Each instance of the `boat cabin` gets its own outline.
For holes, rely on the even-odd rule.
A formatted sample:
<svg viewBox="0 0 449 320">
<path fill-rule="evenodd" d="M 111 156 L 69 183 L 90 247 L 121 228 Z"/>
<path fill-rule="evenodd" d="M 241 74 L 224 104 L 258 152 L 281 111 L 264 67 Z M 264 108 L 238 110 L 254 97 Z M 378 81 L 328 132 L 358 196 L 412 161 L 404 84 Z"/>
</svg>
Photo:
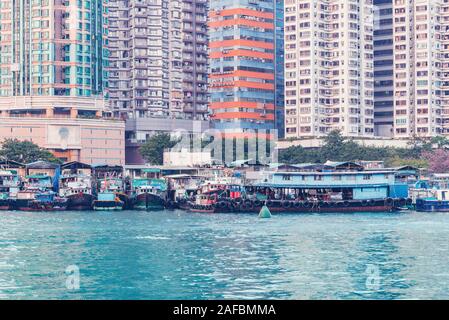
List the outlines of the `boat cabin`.
<svg viewBox="0 0 449 320">
<path fill-rule="evenodd" d="M 30 163 L 26 165 L 26 175 L 31 176 L 35 176 L 40 175 L 45 176 L 54 177 L 59 174 L 60 166 L 61 165 L 45 161 L 35 161 L 37 162 Z"/>
<path fill-rule="evenodd" d="M 91 176 L 92 174 L 92 167 L 89 165 L 81 162 L 73 161 L 74 162 L 69 162 L 62 165 L 61 166 L 61 176 L 63 177 L 78 176 Z"/>
<path fill-rule="evenodd" d="M 390 188 L 395 182 L 395 176 L 394 171 L 378 171 L 374 172 L 362 171 L 334 171 L 330 172 L 275 172 L 270 175 L 267 182 L 256 184 L 254 187 L 254 192 L 266 194 L 269 199 L 313 200 L 329 200 L 333 199 L 350 200 L 384 199 L 389 197 Z"/>
</svg>

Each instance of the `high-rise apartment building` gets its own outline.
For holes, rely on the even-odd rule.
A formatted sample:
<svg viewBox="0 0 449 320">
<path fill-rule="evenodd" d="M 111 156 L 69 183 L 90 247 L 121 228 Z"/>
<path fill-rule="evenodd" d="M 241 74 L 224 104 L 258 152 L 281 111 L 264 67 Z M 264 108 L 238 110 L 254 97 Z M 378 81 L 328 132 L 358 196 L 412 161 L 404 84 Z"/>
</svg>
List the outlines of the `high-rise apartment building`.
<svg viewBox="0 0 449 320">
<path fill-rule="evenodd" d="M 373 6 L 371 0 L 284 0 L 285 18 L 285 114 L 286 138 L 311 137 L 324 135 L 337 128 L 346 136 L 372 137 L 374 132 L 373 23 Z"/>
<path fill-rule="evenodd" d="M 181 2 L 175 1 L 121 0 L 109 2 L 109 36 L 110 62 L 109 94 L 111 109 L 117 114 L 125 115 L 129 118 L 148 117 L 156 117 L 167 118 L 173 114 L 182 113 L 182 43 L 181 31 L 182 21 L 181 16 L 182 12 Z"/>
<path fill-rule="evenodd" d="M 208 120 L 207 74 L 208 74 L 208 36 L 207 22 L 208 0 L 183 0 L 182 32 L 183 46 L 183 111 L 186 119 L 197 119 Z"/>
<path fill-rule="evenodd" d="M 276 88 L 275 97 L 275 107 L 276 111 L 275 116 L 275 128 L 277 129 L 279 138 L 283 138 L 285 134 L 285 112 L 284 105 L 285 101 L 284 96 L 284 0 L 275 0 L 275 70 L 275 84 Z"/>
<path fill-rule="evenodd" d="M 207 25 L 206 16 L 208 3 L 204 0 L 191 0 L 175 1 L 161 0 L 157 1 L 141 0 L 116 0 L 109 3 L 109 32 L 110 64 L 109 94 L 112 108 L 116 114 L 125 114 L 129 119 L 144 118 L 185 119 L 207 119 Z"/>
<path fill-rule="evenodd" d="M 104 90 L 107 84 L 107 37 L 107 8 L 105 0 L 20 0 L 16 1 L 0 0 L 0 123 L 0 140 L 11 138 L 22 140 L 29 140 L 49 150 L 56 156 L 65 161 L 81 161 L 91 164 L 102 163 L 123 165 L 125 158 L 124 137 L 125 127 L 123 121 L 111 119 L 104 103 Z"/>
<path fill-rule="evenodd" d="M 222 130 L 225 135 L 231 137 L 267 136 L 268 130 L 275 128 L 276 79 L 275 64 L 276 56 L 276 35 L 275 31 L 276 9 L 275 0 L 237 0 L 233 1 L 225 0 L 211 0 L 209 16 L 209 41 L 210 69 L 209 78 L 211 119 L 213 126 L 217 129 Z"/>
<path fill-rule="evenodd" d="M 194 121 L 199 121 L 202 130 L 208 127 L 207 90 L 207 0 L 114 0 L 109 3 L 109 24 L 110 76 L 108 89 L 111 109 L 114 113 L 126 119 L 127 163 L 142 163 L 143 159 L 139 156 L 138 147 L 152 135 L 157 132 L 171 132 L 177 129 L 193 131 Z"/>
<path fill-rule="evenodd" d="M 63 96 L 83 96 L 102 95 L 106 82 L 107 76 L 104 68 L 107 64 L 107 52 L 105 48 L 107 27 L 107 18 L 103 0 L 92 0 L 88 1 L 74 0 L 21 0 L 15 1 L 1 0 L 0 13 L 0 96 L 24 96 L 28 95 Z"/>
<path fill-rule="evenodd" d="M 374 114 L 375 136 L 389 137 L 393 137 L 394 89 L 393 64 L 394 55 L 393 50 L 393 0 L 374 0 Z"/>
<path fill-rule="evenodd" d="M 393 72 L 395 81 L 394 104 L 394 137 L 409 137 L 416 136 L 428 137 L 448 133 L 447 124 L 449 120 L 449 92 L 448 88 L 449 60 L 448 42 L 449 20 L 449 4 L 447 0 L 416 0 L 402 1 L 394 0 L 393 4 L 394 20 L 393 18 L 394 64 Z"/>
</svg>

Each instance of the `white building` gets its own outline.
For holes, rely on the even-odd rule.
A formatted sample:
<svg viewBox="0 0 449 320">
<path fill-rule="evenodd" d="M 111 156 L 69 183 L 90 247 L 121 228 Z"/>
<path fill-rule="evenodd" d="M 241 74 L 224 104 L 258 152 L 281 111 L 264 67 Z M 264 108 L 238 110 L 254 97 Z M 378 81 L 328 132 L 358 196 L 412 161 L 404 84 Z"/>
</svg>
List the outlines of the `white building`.
<svg viewBox="0 0 449 320">
<path fill-rule="evenodd" d="M 354 136 L 369 137 L 374 135 L 373 66 L 373 9 L 372 0 L 284 0 L 285 14 L 285 116 L 286 138 L 321 136 L 339 128 L 345 136 Z"/>
<path fill-rule="evenodd" d="M 164 166 L 183 166 L 192 167 L 197 166 L 212 165 L 211 150 L 205 151 L 190 151 L 187 149 L 182 149 L 179 151 L 164 151 L 163 158 L 163 162 Z"/>
<path fill-rule="evenodd" d="M 447 0 L 402 0 L 393 2 L 394 19 L 393 24 L 394 56 L 394 76 L 395 82 L 394 105 L 394 137 L 431 136 L 448 133 L 447 124 L 449 120 L 449 34 L 449 4 Z"/>
</svg>

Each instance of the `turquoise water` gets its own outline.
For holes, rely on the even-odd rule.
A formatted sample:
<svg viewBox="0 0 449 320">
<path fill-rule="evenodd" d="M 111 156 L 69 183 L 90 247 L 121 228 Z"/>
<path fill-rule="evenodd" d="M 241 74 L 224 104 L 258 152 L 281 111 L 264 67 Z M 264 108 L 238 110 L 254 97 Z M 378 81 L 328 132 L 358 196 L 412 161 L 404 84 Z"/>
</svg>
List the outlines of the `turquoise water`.
<svg viewBox="0 0 449 320">
<path fill-rule="evenodd" d="M 364 214 L 280 215 L 264 220 L 252 215 L 210 215 L 173 211 L 145 213 L 128 211 L 112 213 L 89 212 L 38 213 L 0 212 L 0 299 L 403 299 L 449 299 L 449 214 L 439 213 Z M 79 289 L 69 289 L 66 284 L 68 265 L 79 269 Z"/>
</svg>

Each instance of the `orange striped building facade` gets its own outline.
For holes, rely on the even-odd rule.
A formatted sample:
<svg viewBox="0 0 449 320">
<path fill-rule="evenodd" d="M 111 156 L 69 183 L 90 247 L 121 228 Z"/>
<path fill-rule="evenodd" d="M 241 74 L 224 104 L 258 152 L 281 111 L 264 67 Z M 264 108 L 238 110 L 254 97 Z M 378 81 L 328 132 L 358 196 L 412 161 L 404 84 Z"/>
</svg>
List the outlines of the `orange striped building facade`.
<svg viewBox="0 0 449 320">
<path fill-rule="evenodd" d="M 273 0 L 261 0 L 257 1 L 245 0 L 235 1 L 211 0 L 209 16 L 209 52 L 210 64 L 209 75 L 211 120 L 214 128 L 221 130 L 225 137 L 235 137 L 272 136 L 275 125 L 275 93 L 276 89 L 275 80 L 275 5 Z"/>
</svg>

